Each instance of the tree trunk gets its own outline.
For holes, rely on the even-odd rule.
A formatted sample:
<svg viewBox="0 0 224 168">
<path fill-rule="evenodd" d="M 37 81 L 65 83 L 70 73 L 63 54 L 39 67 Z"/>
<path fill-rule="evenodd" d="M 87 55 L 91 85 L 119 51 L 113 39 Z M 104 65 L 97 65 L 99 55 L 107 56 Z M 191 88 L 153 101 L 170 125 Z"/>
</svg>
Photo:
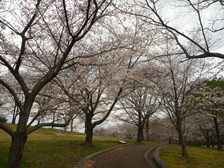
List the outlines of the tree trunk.
<svg viewBox="0 0 224 168">
<path fill-rule="evenodd" d="M 12 122 L 10 123 L 15 124 L 16 123 L 16 119 L 18 114 L 19 114 L 19 110 L 17 105 L 15 105 L 13 112 Z"/>
<path fill-rule="evenodd" d="M 38 124 L 40 124 L 41 120 L 42 119 L 38 119 Z"/>
<path fill-rule="evenodd" d="M 149 133 L 149 118 L 147 118 L 146 121 L 146 130 L 145 128 L 146 132 L 145 130 L 146 136 L 146 140 L 149 141 L 149 136 L 150 138 Z"/>
<path fill-rule="evenodd" d="M 56 122 L 55 121 L 55 112 L 53 112 L 53 119 L 52 123 Z M 52 126 L 52 129 L 54 129 L 54 126 Z"/>
<path fill-rule="evenodd" d="M 71 132 L 73 132 L 73 119 L 71 119 Z"/>
<path fill-rule="evenodd" d="M 93 133 L 92 118 L 92 116 L 89 112 L 88 114 L 86 114 L 85 130 L 86 136 L 85 142 L 85 146 L 90 147 L 94 146 L 93 145 L 92 143 Z"/>
<path fill-rule="evenodd" d="M 139 124 L 138 127 L 137 142 L 141 143 L 143 141 L 144 137 L 143 132 L 143 128 L 141 124 Z"/>
<path fill-rule="evenodd" d="M 219 131 L 217 119 L 218 118 L 214 116 L 213 118 L 214 120 L 216 132 L 218 145 L 218 150 L 221 150 L 222 147 L 221 142 Z"/>
<path fill-rule="evenodd" d="M 180 143 L 182 148 L 182 156 L 188 156 L 186 144 L 184 140 L 183 132 L 181 131 L 179 134 Z"/>
<path fill-rule="evenodd" d="M 210 137 L 212 146 L 213 149 L 214 147 L 214 135 L 213 133 Z"/>
<path fill-rule="evenodd" d="M 12 141 L 10 149 L 10 153 L 8 163 L 8 168 L 19 168 L 23 155 L 22 155 L 26 140 L 27 140 L 27 135 L 20 134 L 16 134 L 18 135 L 14 135 L 16 136 L 12 138 Z"/>
<path fill-rule="evenodd" d="M 170 136 L 169 138 L 169 144 L 173 143 L 172 142 L 172 138 Z"/>
<path fill-rule="evenodd" d="M 88 129 L 87 128 L 86 133 L 85 146 L 89 147 L 93 147 L 92 141 L 93 135 L 93 129 Z"/>
<path fill-rule="evenodd" d="M 15 124 L 16 119 L 13 115 L 11 124 Z"/>
<path fill-rule="evenodd" d="M 206 139 L 207 147 L 210 147 L 210 141 L 209 132 L 210 131 L 206 130 Z"/>
<path fill-rule="evenodd" d="M 188 156 L 186 144 L 185 142 L 183 133 L 182 128 L 181 121 L 179 120 L 177 120 L 177 128 L 176 128 L 178 132 L 179 140 L 180 146 L 181 144 L 182 152 L 182 156 Z"/>
</svg>

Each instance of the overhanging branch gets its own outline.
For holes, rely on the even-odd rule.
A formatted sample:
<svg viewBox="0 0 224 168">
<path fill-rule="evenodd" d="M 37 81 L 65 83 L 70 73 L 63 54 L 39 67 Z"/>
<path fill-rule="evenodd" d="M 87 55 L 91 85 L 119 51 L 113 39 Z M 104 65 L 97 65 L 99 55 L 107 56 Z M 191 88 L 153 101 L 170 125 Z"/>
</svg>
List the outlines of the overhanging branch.
<svg viewBox="0 0 224 168">
<path fill-rule="evenodd" d="M 63 124 L 48 123 L 42 123 L 35 126 L 31 128 L 26 131 L 27 135 L 33 132 L 42 127 L 46 126 L 61 127 L 66 127 L 70 122 L 70 118 L 68 121 Z"/>
<path fill-rule="evenodd" d="M 11 128 L 6 125 L 2 123 L 0 123 L 0 128 L 4 130 L 6 132 L 13 138 L 15 134 L 15 133 Z"/>
</svg>

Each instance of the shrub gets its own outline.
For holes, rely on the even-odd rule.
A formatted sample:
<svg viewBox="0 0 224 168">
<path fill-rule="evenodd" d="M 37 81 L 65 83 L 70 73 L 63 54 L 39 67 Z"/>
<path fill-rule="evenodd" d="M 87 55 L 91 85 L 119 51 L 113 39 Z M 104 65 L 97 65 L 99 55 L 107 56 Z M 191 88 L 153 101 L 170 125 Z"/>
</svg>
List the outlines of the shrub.
<svg viewBox="0 0 224 168">
<path fill-rule="evenodd" d="M 185 143 L 189 146 L 201 146 L 203 144 L 201 142 L 197 141 L 189 141 Z"/>
<path fill-rule="evenodd" d="M 2 116 L 0 116 L 0 123 L 6 123 L 7 121 L 6 117 Z"/>
</svg>

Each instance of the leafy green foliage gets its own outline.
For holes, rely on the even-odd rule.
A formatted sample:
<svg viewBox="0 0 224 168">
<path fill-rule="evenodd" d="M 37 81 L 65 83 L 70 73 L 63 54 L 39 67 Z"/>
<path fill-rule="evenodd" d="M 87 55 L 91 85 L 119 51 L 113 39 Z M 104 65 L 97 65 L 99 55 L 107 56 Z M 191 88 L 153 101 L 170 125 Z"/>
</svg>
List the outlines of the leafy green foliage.
<svg viewBox="0 0 224 168">
<path fill-rule="evenodd" d="M 223 115 L 224 111 L 223 112 L 224 106 L 224 78 L 218 78 L 216 77 L 209 81 L 206 81 L 197 87 L 198 88 L 193 89 L 186 100 L 187 100 L 185 103 L 185 108 L 188 109 L 194 110 L 198 112 L 207 112 L 213 115 L 214 115 L 218 116 Z"/>
<path fill-rule="evenodd" d="M 224 110 L 223 112 L 224 104 L 224 99 L 223 101 L 224 93 L 224 78 L 221 77 L 219 78 L 216 77 L 214 78 L 210 81 L 207 82 L 207 86 L 209 87 L 209 90 L 206 90 L 211 93 L 211 99 L 213 100 L 209 100 L 213 102 L 213 106 L 215 106 L 212 108 L 220 108 L 217 110 L 210 111 L 213 115 L 220 116 L 224 116 Z M 217 100 L 219 101 L 216 101 Z"/>
</svg>

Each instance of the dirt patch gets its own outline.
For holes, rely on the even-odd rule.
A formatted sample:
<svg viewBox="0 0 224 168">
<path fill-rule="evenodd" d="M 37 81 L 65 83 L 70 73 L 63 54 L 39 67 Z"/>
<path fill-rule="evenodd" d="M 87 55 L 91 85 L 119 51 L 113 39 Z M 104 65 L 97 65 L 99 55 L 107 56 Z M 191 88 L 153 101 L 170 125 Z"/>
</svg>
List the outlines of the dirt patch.
<svg viewBox="0 0 224 168">
<path fill-rule="evenodd" d="M 86 162 L 82 168 L 92 168 L 93 164 L 94 166 L 95 161 L 91 160 L 90 160 L 86 161 Z"/>
</svg>

